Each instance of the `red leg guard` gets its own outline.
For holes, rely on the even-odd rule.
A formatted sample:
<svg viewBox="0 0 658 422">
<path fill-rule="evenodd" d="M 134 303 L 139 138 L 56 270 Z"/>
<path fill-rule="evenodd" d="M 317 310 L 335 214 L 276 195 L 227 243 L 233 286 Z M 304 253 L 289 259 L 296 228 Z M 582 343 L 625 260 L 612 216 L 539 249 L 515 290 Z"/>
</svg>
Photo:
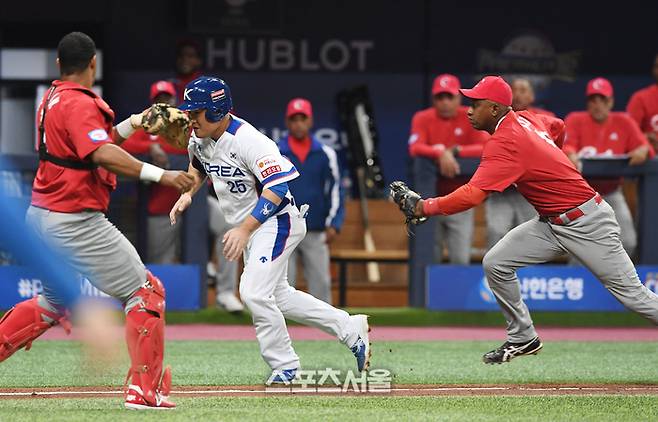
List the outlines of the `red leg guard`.
<svg viewBox="0 0 658 422">
<path fill-rule="evenodd" d="M 68 334 L 70 331 L 71 325 L 64 315 L 52 312 L 42 307 L 38 304 L 38 297 L 21 302 L 8 311 L 0 320 L 0 362 L 4 361 L 14 353 L 23 347 L 27 350 L 29 350 L 33 341 L 50 328 L 60 322 Z"/>
<path fill-rule="evenodd" d="M 132 383 L 140 387 L 145 400 L 153 405 L 157 404 L 159 397 L 168 395 L 171 384 L 171 373 L 168 367 L 164 374 L 162 366 L 164 351 L 164 329 L 165 291 L 160 280 L 147 271 L 147 282 L 144 287 L 137 291 L 129 301 L 130 307 L 126 315 L 126 339 L 131 360 L 131 367 L 128 374 L 128 378 L 132 378 Z"/>
</svg>

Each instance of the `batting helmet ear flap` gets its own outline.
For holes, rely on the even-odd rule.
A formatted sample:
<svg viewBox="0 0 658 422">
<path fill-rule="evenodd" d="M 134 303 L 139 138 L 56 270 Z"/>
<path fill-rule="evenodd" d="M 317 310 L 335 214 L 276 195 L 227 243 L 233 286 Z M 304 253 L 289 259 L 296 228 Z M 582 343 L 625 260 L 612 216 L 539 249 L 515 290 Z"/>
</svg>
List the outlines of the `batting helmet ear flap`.
<svg viewBox="0 0 658 422">
<path fill-rule="evenodd" d="M 219 110 L 215 108 L 207 108 L 205 114 L 206 120 L 210 122 L 215 123 L 221 120 L 226 114 L 222 113 L 221 110 Z"/>
</svg>

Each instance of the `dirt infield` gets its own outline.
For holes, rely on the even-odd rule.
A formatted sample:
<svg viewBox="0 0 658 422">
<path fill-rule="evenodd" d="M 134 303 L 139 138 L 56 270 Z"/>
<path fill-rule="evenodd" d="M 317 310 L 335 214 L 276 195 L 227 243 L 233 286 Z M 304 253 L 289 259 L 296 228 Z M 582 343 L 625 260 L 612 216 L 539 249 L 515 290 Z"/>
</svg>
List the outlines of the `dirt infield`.
<svg viewBox="0 0 658 422">
<path fill-rule="evenodd" d="M 317 388 L 266 387 L 262 385 L 234 386 L 193 386 L 175 387 L 171 395 L 173 399 L 183 397 L 246 397 L 289 396 L 381 396 L 385 395 L 398 396 L 518 396 L 567 395 L 658 395 L 658 386 L 625 384 L 571 384 L 559 385 L 555 384 L 495 385 L 400 385 L 391 385 L 390 391 L 373 392 L 348 390 L 343 392 L 338 388 Z M 121 390 L 115 387 L 91 387 L 18 388 L 0 389 L 0 399 L 18 399 L 79 398 L 87 397 L 94 398 L 113 398 L 122 396 Z"/>
<path fill-rule="evenodd" d="M 506 335 L 504 328 L 489 327 L 404 327 L 374 326 L 371 335 L 371 341 L 413 341 L 500 340 L 504 341 Z M 614 328 L 610 327 L 584 328 L 560 328 L 549 327 L 537 329 L 543 341 L 601 341 L 610 342 L 629 341 L 652 342 L 658 341 L 658 330 L 652 327 Z M 223 325 L 194 324 L 190 325 L 171 325 L 166 327 L 166 340 L 256 340 L 254 328 L 250 326 L 240 325 Z M 289 330 L 292 340 L 334 340 L 331 336 L 315 328 L 299 326 L 290 326 Z M 76 330 L 68 337 L 61 327 L 55 327 L 44 334 L 40 339 L 53 340 L 78 339 Z M 123 331 L 120 327 L 117 333 L 119 337 L 123 336 Z"/>
</svg>

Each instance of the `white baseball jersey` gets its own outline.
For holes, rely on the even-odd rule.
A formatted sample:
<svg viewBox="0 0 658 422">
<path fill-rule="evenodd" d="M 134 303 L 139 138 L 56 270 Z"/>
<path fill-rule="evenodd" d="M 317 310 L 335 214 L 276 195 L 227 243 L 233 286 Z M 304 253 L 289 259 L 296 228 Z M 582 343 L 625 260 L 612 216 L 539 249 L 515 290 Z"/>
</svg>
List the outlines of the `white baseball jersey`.
<svg viewBox="0 0 658 422">
<path fill-rule="evenodd" d="M 198 170 L 203 172 L 211 178 L 223 214 L 227 222 L 233 226 L 239 225 L 251 213 L 257 202 L 262 190 L 298 177 L 298 172 L 292 163 L 281 155 L 275 142 L 260 132 L 246 121 L 231 115 L 231 122 L 222 136 L 216 141 L 211 138 L 197 138 L 193 133 L 190 139 L 188 150 L 190 161 Z M 287 207 L 295 203 L 289 191 L 280 206 L 276 209 L 270 210 L 272 216 L 285 212 Z"/>
</svg>

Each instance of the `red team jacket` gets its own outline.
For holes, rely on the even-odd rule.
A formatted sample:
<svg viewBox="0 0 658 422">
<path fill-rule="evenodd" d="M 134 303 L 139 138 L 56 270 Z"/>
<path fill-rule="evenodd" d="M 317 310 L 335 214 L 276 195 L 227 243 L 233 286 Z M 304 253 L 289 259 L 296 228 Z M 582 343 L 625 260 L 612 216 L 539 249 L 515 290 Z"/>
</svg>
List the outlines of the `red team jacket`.
<svg viewBox="0 0 658 422">
<path fill-rule="evenodd" d="M 50 99 L 44 123 L 47 149 L 50 154 L 60 158 L 72 160 L 83 160 L 88 158 L 91 153 L 104 144 L 113 142 L 110 134 L 113 126 L 114 113 L 105 101 L 92 91 L 74 82 L 55 80 L 53 84 L 55 91 Z M 32 205 L 57 212 L 74 213 L 89 210 L 104 212 L 108 209 L 110 193 L 116 186 L 116 175 L 100 167 L 95 170 L 79 170 L 62 167 L 47 161 L 40 161 L 36 176 L 33 184 Z M 48 95 L 47 91 L 37 111 L 37 134 L 45 100 Z"/>
<path fill-rule="evenodd" d="M 553 138 L 564 124 L 561 120 L 526 112 L 517 113 L 510 111 L 499 123 L 496 131 L 485 144 L 480 164 L 469 183 L 482 190 L 502 192 L 512 184 L 516 185 L 517 190 L 534 206 L 540 215 L 545 216 L 557 215 L 576 207 L 593 197 L 595 193 L 561 149 Z"/>
<path fill-rule="evenodd" d="M 168 154 L 187 155 L 187 149 L 179 149 L 172 146 L 159 136 L 150 135 L 143 130 L 138 130 L 120 145 L 128 152 L 132 154 L 147 154 L 151 145 L 155 142 L 159 143 L 163 150 Z M 148 204 L 147 206 L 149 215 L 168 215 L 171 209 L 180 196 L 180 192 L 176 188 L 155 184 L 151 184 Z"/>
<path fill-rule="evenodd" d="M 638 124 L 643 132 L 646 133 L 652 132 L 658 135 L 658 84 L 655 84 L 640 90 L 633 94 L 627 106 L 627 110 L 630 115 Z"/>
<path fill-rule="evenodd" d="M 432 107 L 419 111 L 413 116 L 409 141 L 409 153 L 411 157 L 425 157 L 436 161 L 444 151 L 458 145 L 462 147 L 460 157 L 480 157 L 482 152 L 484 143 L 489 136 L 487 132 L 475 130 L 470 124 L 467 115 L 468 107 L 461 106 L 458 110 L 457 115 L 450 119 L 444 119 L 438 116 L 436 110 Z M 469 181 L 467 177 L 457 177 L 453 179 L 441 178 L 438 184 L 438 195 L 446 195 Z"/>
<path fill-rule="evenodd" d="M 553 112 L 537 107 L 532 106 L 527 109 L 527 110 L 535 114 L 541 115 L 545 115 L 551 117 L 555 117 L 555 115 Z"/>
<path fill-rule="evenodd" d="M 611 112 L 605 122 L 601 123 L 596 122 L 587 111 L 571 112 L 565 119 L 567 131 L 566 141 L 563 148 L 566 153 L 577 153 L 582 157 L 586 157 L 625 154 L 643 145 L 649 145 L 648 141 L 636 123 L 624 112 Z M 587 179 L 591 186 L 602 195 L 610 194 L 622 184 L 622 177 L 608 179 Z M 650 148 L 650 158 L 655 155 L 654 150 Z"/>
</svg>

